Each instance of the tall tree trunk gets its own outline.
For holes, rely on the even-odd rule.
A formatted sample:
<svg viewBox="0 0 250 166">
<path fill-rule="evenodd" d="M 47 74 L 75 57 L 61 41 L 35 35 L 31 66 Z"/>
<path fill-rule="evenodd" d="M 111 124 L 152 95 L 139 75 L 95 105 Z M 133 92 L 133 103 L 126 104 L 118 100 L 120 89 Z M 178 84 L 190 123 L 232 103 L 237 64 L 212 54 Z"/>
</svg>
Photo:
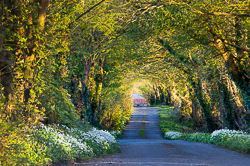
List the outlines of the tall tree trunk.
<svg viewBox="0 0 250 166">
<path fill-rule="evenodd" d="M 191 98 L 192 104 L 191 106 L 192 110 L 192 119 L 194 123 L 195 128 L 196 127 L 200 127 L 200 110 L 198 104 L 198 102 L 196 98 L 194 90 L 191 88 L 189 88 L 189 93 Z"/>
<path fill-rule="evenodd" d="M 101 103 L 101 99 L 100 99 L 102 91 L 103 81 L 103 59 L 100 59 L 98 65 L 99 66 L 98 69 L 97 74 L 95 76 L 95 80 L 94 78 L 96 86 L 95 92 L 95 96 L 93 97 L 91 105 L 92 105 L 92 117 L 91 124 L 95 125 L 96 119 L 97 121 L 96 117 L 98 117 L 100 112 Z"/>
<path fill-rule="evenodd" d="M 220 53 L 224 59 L 225 60 L 225 64 L 231 76 L 231 77 L 240 89 L 243 94 L 243 97 L 248 111 L 250 111 L 250 77 L 247 73 L 248 68 L 245 67 L 241 64 L 244 63 L 242 60 L 247 60 L 246 55 L 244 55 L 244 51 L 240 49 L 236 48 L 237 56 L 237 60 L 234 56 L 232 52 L 227 50 L 230 50 L 227 45 L 227 42 L 219 37 L 219 35 L 215 32 L 213 28 L 208 28 L 209 32 L 213 35 L 214 39 L 214 45 Z M 237 41 L 236 39 L 236 43 L 240 44 L 240 40 L 242 37 L 240 29 L 240 21 L 237 17 L 235 26 L 236 30 L 236 34 L 239 35 Z M 249 62 L 249 58 L 248 56 L 248 60 Z"/>
<path fill-rule="evenodd" d="M 205 96 L 203 94 L 203 90 L 201 82 L 200 73 L 198 66 L 196 69 L 197 73 L 197 83 L 194 81 L 192 81 L 192 86 L 195 91 L 195 93 L 197 97 L 203 113 L 204 113 L 205 117 L 206 125 L 207 123 L 207 128 L 209 132 L 213 132 L 216 128 L 215 129 L 215 124 L 213 119 L 211 115 L 211 110 L 210 106 L 207 102 Z"/>
<path fill-rule="evenodd" d="M 234 111 L 232 105 L 232 103 L 230 101 L 230 94 L 227 88 L 227 84 L 226 86 L 225 83 L 224 83 L 220 84 L 220 85 L 223 95 L 223 104 L 225 108 L 226 113 L 226 117 L 225 117 L 227 125 L 228 128 L 231 129 L 240 129 L 236 126 L 235 122 Z"/>
<path fill-rule="evenodd" d="M 167 94 L 166 99 L 166 105 L 168 105 L 172 104 L 171 98 L 171 94 L 170 90 L 168 90 L 166 89 Z"/>
<path fill-rule="evenodd" d="M 82 89 L 82 97 L 84 102 L 85 112 L 85 121 L 89 121 L 90 122 L 92 117 L 91 116 L 92 112 L 91 107 L 90 95 L 88 85 L 89 76 L 90 70 L 92 66 L 93 61 L 91 56 L 89 59 L 88 59 L 84 57 L 83 56 L 84 73 L 81 79 Z M 82 120 L 84 118 L 83 111 L 83 110 L 79 113 L 81 114 L 80 116 Z"/>
<path fill-rule="evenodd" d="M 9 54 L 5 51 L 4 50 L 3 43 L 4 45 L 3 23 L 3 19 L 4 9 L 5 5 L 4 0 L 1 0 L 0 19 L 0 54 L 1 52 L 0 59 L 0 82 L 4 88 L 4 90 L 3 92 L 6 99 L 6 102 L 8 102 L 11 96 L 12 90 L 12 81 L 11 66 L 13 63 Z"/>
</svg>

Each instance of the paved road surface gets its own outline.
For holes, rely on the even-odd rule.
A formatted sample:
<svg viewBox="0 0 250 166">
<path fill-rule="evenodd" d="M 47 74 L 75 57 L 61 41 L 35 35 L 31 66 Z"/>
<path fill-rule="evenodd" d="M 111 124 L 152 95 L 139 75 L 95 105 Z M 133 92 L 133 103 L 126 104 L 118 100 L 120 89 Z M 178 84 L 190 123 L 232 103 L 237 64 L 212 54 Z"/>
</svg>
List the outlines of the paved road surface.
<svg viewBox="0 0 250 166">
<path fill-rule="evenodd" d="M 93 159 L 77 165 L 80 166 L 88 165 L 91 166 L 100 166 L 104 165 L 105 166 L 110 165 L 117 166 L 121 165 L 122 166 L 141 165 L 145 166 L 152 165 L 183 166 L 201 165 L 210 166 L 250 166 L 250 155 L 236 152 L 214 145 L 209 144 L 199 143 L 177 140 L 168 140 L 164 139 L 158 126 L 159 120 L 157 110 L 160 108 L 146 107 L 136 107 L 131 119 L 131 120 L 126 127 L 124 134 L 121 139 L 118 140 L 122 152 L 117 154 L 102 157 L 102 158 Z M 140 130 L 145 130 L 145 137 L 140 137 Z"/>
</svg>

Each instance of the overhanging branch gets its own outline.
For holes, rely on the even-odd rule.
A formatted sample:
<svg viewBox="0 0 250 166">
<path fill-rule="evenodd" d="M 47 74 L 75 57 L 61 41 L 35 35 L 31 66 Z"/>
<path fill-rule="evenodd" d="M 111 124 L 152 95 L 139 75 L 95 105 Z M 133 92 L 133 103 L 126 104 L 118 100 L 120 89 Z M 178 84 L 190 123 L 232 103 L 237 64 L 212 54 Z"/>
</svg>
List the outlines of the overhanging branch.
<svg viewBox="0 0 250 166">
<path fill-rule="evenodd" d="M 244 17 L 250 17 L 250 14 L 246 13 L 246 14 L 230 13 L 215 12 L 201 11 L 197 10 L 193 10 L 194 12 L 205 15 L 209 15 L 220 16 L 229 16 Z"/>
<path fill-rule="evenodd" d="M 93 9 L 105 1 L 107 0 L 103 0 L 99 2 L 98 3 L 91 7 L 86 11 L 79 16 L 73 21 L 68 24 L 69 26 L 72 25 L 82 17 L 86 14 L 88 13 Z"/>
<path fill-rule="evenodd" d="M 226 44 L 239 49 L 247 52 L 250 52 L 250 49 L 246 48 L 247 47 L 243 47 L 230 43 L 229 42 L 229 41 L 221 37 L 215 33 L 212 29 L 207 27 L 207 29 L 211 34 L 219 39 Z"/>
<path fill-rule="evenodd" d="M 204 10 L 203 11 L 199 10 L 196 9 L 190 6 L 189 4 L 185 3 L 169 3 L 172 4 L 179 5 L 183 7 L 188 9 L 193 12 L 196 13 L 204 15 L 208 15 L 221 16 L 225 16 L 236 17 L 234 16 L 239 17 L 250 17 L 250 13 L 238 14 L 240 13 L 233 13 L 217 12 L 211 12 Z"/>
</svg>

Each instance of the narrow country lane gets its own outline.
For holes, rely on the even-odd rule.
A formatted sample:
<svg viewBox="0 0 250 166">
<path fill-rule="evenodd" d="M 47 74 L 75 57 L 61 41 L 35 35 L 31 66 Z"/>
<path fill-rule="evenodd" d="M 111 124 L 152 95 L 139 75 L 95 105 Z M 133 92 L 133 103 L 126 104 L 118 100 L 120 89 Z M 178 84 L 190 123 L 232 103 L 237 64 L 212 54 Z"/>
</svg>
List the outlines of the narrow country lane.
<svg viewBox="0 0 250 166">
<path fill-rule="evenodd" d="M 141 165 L 145 166 L 150 165 L 166 165 L 170 166 L 197 165 L 205 165 L 228 166 L 245 166 L 250 165 L 250 155 L 236 152 L 214 145 L 209 144 L 199 143 L 177 140 L 168 140 L 164 139 L 158 126 L 159 120 L 158 114 L 157 110 L 160 108 L 146 107 L 136 107 L 131 119 L 131 120 L 126 127 L 124 134 L 121 139 L 117 140 L 121 148 L 121 153 L 102 157 L 103 158 L 92 159 L 83 163 L 77 165 L 81 166 L 86 165 L 100 165 L 98 166 L 107 165 L 116 165 L 114 166 L 123 165 L 129 166 L 132 165 Z M 145 131 L 145 136 L 142 135 L 143 131 Z"/>
</svg>

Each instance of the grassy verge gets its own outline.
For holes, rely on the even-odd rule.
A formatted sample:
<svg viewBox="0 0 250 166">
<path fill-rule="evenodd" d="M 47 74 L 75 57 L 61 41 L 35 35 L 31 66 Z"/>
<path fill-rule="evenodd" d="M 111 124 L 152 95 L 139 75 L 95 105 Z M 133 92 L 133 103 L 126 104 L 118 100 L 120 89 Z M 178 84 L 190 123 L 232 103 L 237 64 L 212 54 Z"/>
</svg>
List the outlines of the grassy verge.
<svg viewBox="0 0 250 166">
<path fill-rule="evenodd" d="M 170 131 L 181 132 L 190 132 L 192 129 L 189 127 L 187 126 L 191 125 L 187 122 L 184 122 L 184 121 L 181 123 L 178 121 L 179 119 L 173 111 L 173 107 L 166 106 L 162 106 L 160 107 L 164 109 L 162 109 L 158 111 L 159 115 L 161 121 L 160 121 L 159 125 L 161 129 L 163 134 Z"/>
<path fill-rule="evenodd" d="M 1 160 L 4 158 L 0 158 L 0 165 L 45 165 L 51 163 L 65 163 L 63 164 L 72 163 L 77 159 L 86 159 L 98 156 L 115 153 L 120 151 L 119 147 L 114 136 L 113 136 L 108 132 L 103 130 L 99 130 L 90 126 L 85 128 L 70 128 L 64 125 L 60 125 L 46 126 L 42 124 L 39 126 L 33 127 L 33 129 L 23 136 L 17 139 L 10 140 L 11 142 L 10 146 L 5 148 L 13 149 L 13 153 L 7 156 L 3 156 L 6 160 Z"/>
<path fill-rule="evenodd" d="M 186 127 L 191 124 L 185 123 L 187 122 L 182 123 L 178 121 L 178 117 L 174 116 L 174 111 L 173 113 L 172 107 L 166 106 L 160 106 L 164 109 L 162 109 L 158 111 L 159 113 L 160 121 L 159 125 L 165 138 L 167 139 L 174 140 L 186 140 L 194 142 L 201 142 L 219 145 L 230 149 L 233 150 L 240 151 L 238 152 L 250 153 L 250 135 L 242 131 L 238 131 L 226 129 L 215 130 L 213 133 L 201 133 L 197 132 L 193 133 L 190 133 L 191 129 L 192 128 Z"/>
</svg>

